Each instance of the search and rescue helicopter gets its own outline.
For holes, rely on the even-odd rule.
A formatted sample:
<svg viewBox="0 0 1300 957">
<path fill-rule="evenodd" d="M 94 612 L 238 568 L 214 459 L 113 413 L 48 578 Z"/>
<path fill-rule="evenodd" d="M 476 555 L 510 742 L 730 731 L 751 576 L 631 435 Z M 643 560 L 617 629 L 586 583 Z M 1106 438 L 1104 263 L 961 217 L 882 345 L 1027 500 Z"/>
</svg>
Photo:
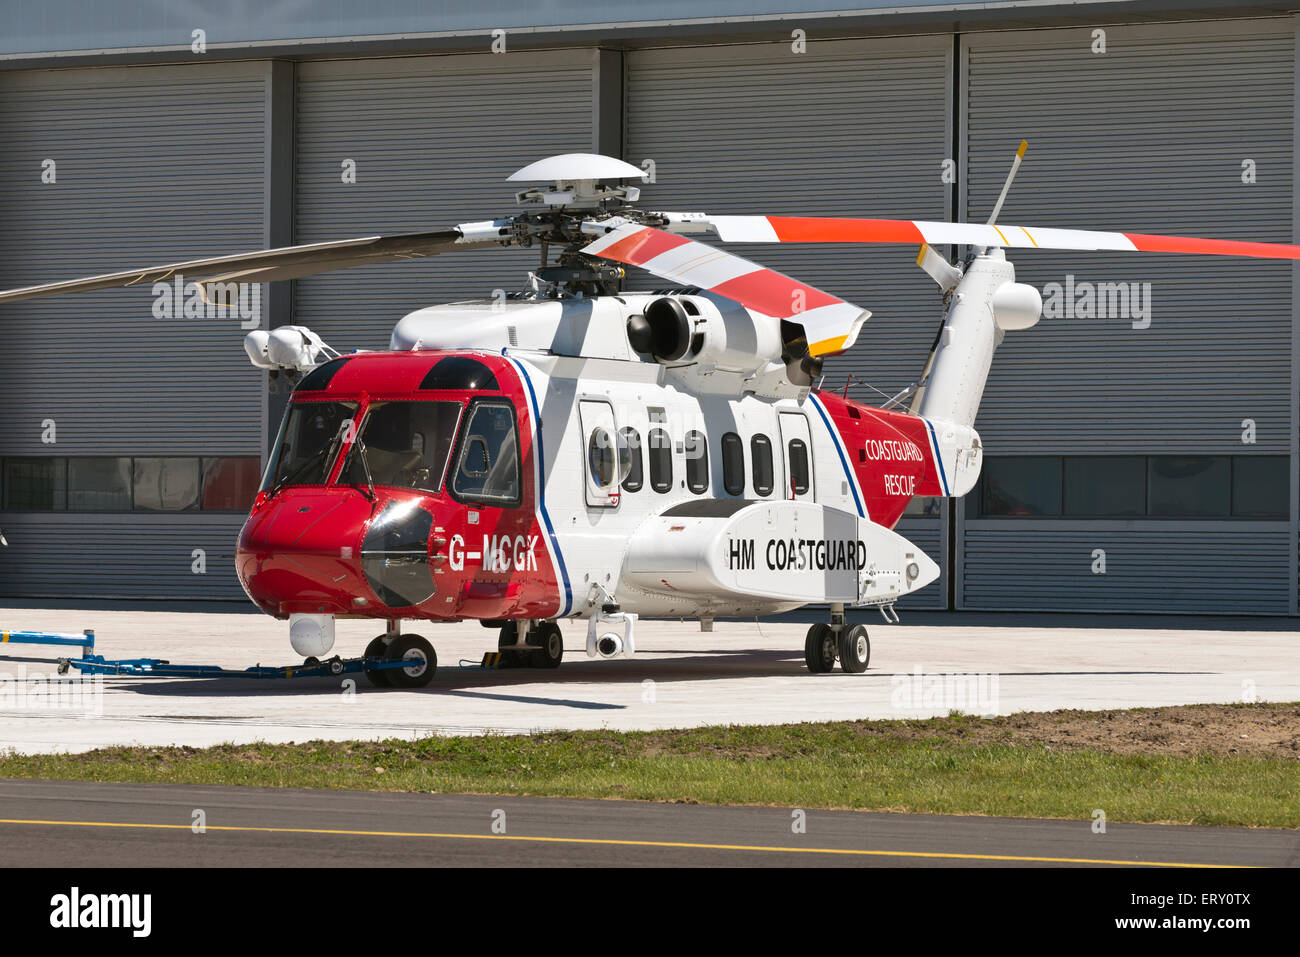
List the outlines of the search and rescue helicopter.
<svg viewBox="0 0 1300 957">
<path fill-rule="evenodd" d="M 877 606 L 892 621 L 894 602 L 936 580 L 940 569 L 922 550 L 892 530 L 912 496 L 962 496 L 976 484 L 984 450 L 973 425 L 995 350 L 1007 332 L 1030 329 L 1042 314 L 1039 291 L 1017 281 L 1005 249 L 1121 250 L 1298 259 L 1300 246 L 1003 225 L 995 221 L 1026 149 L 1023 141 L 987 224 L 660 212 L 638 209 L 639 187 L 603 182 L 642 177 L 642 169 L 595 153 L 554 156 L 520 169 L 509 180 L 545 184 L 516 194 L 524 213 L 429 232 L 324 242 L 173 264 L 0 292 L 0 301 L 183 279 L 219 301 L 243 283 L 280 281 L 349 267 L 493 246 L 540 246 L 540 261 L 524 291 L 501 300 L 472 300 L 420 309 L 397 322 L 388 351 L 339 354 L 304 326 L 253 331 L 244 342 L 253 365 L 298 380 L 236 550 L 237 575 L 253 603 L 288 622 L 293 650 L 314 660 L 332 650 L 336 617 L 367 617 L 387 623 L 365 655 L 410 661 L 406 667 L 366 672 L 375 684 L 416 688 L 432 680 L 438 659 L 427 638 L 399 630 L 402 620 L 479 620 L 497 630 L 502 663 L 555 668 L 564 656 L 560 619 L 586 619 L 589 657 L 632 656 L 638 618 L 694 618 L 708 631 L 715 617 L 764 616 L 812 604 L 829 606 L 827 620 L 809 628 L 804 652 L 809 672 L 865 672 L 871 655 L 867 628 L 845 622 L 846 607 Z M 706 233 L 726 243 L 892 243 L 918 246 L 917 264 L 939 285 L 945 306 L 941 327 L 918 381 L 879 408 L 817 389 L 825 359 L 851 348 L 870 312 L 811 286 L 691 238 Z M 628 265 L 680 285 L 660 292 L 620 292 Z M 950 263 L 934 246 L 969 246 L 961 264 Z"/>
</svg>

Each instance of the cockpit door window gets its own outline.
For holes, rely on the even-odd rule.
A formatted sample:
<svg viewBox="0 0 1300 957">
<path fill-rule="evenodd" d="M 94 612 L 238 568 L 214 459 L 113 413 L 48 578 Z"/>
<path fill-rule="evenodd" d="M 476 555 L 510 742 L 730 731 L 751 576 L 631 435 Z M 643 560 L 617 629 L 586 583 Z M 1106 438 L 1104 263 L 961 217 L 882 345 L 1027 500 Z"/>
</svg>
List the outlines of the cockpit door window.
<svg viewBox="0 0 1300 957">
<path fill-rule="evenodd" d="M 452 496 L 466 502 L 510 506 L 519 505 L 521 500 L 519 445 L 514 410 L 510 404 L 499 400 L 475 400 L 464 418 L 459 437 L 451 488 Z"/>
</svg>

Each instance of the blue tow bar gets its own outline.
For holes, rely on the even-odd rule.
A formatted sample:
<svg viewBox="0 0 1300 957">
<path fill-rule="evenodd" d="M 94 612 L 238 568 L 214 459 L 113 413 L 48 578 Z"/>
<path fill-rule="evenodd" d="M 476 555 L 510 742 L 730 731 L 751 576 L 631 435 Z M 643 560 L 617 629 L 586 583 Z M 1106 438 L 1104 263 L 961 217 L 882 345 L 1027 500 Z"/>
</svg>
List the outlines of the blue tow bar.
<svg viewBox="0 0 1300 957">
<path fill-rule="evenodd" d="M 331 677 L 345 674 L 399 669 L 410 666 L 410 660 L 373 657 L 346 659 L 336 657 L 308 664 L 276 667 L 256 666 L 241 670 L 212 665 L 178 665 L 163 659 L 142 658 L 124 659 L 109 659 L 93 653 L 95 645 L 94 630 L 87 629 L 81 634 L 0 630 L 0 648 L 6 645 L 36 645 L 81 648 L 81 658 L 57 658 L 58 674 L 66 674 L 72 669 L 88 674 L 146 677 L 214 678 L 219 677 L 235 677 L 265 679 L 283 679 L 307 677 Z"/>
<path fill-rule="evenodd" d="M 50 633 L 31 631 L 14 631 L 0 630 L 0 645 L 11 644 L 19 644 L 81 647 L 82 659 L 91 657 L 95 644 L 94 630 L 87 629 L 82 634 Z"/>
<path fill-rule="evenodd" d="M 315 663 L 281 667 L 256 666 L 241 670 L 211 665 L 189 665 L 171 664 L 168 660 L 147 658 L 125 659 L 106 659 L 101 656 L 94 655 L 76 659 L 59 659 L 58 666 L 59 674 L 66 674 L 70 668 L 89 674 L 143 677 L 215 678 L 220 677 L 236 677 L 260 679 L 284 679 L 310 677 L 329 677 L 368 671 L 393 670 L 411 666 L 410 660 L 375 657 L 344 659 L 337 657 Z"/>
</svg>

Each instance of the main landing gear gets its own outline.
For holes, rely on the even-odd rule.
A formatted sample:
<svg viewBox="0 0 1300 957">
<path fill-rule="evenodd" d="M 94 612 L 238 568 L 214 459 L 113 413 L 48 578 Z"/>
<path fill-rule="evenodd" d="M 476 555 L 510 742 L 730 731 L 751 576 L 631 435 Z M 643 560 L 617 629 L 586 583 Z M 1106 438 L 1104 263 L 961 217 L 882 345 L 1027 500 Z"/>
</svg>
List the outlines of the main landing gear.
<svg viewBox="0 0 1300 957">
<path fill-rule="evenodd" d="M 379 670 L 367 670 L 363 673 L 374 687 L 415 688 L 427 686 L 436 674 L 437 656 L 432 646 L 426 639 L 419 635 L 390 632 L 376 637 L 367 646 L 364 653 L 366 658 L 385 658 L 389 660 L 404 660 L 409 663 L 403 667 Z"/>
<path fill-rule="evenodd" d="M 502 655 L 501 667 L 506 668 L 516 667 L 555 668 L 560 665 L 563 655 L 563 640 L 560 628 L 554 621 L 531 622 L 525 621 L 508 621 L 499 629 L 498 648 Z"/>
<path fill-rule="evenodd" d="M 805 660 L 811 674 L 827 673 L 832 670 L 837 659 L 846 673 L 858 674 L 867 671 L 870 657 L 870 643 L 866 627 L 860 624 L 849 626 L 844 622 L 843 605 L 832 605 L 831 624 L 817 623 L 809 628 L 805 643 Z"/>
</svg>

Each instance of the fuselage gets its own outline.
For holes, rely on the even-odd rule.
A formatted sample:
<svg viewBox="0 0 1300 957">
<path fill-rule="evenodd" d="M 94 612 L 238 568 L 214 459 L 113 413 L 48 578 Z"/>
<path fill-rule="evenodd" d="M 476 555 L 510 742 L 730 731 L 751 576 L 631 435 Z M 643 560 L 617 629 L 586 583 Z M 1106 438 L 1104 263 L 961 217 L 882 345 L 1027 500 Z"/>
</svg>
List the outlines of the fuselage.
<svg viewBox="0 0 1300 957">
<path fill-rule="evenodd" d="M 809 390 L 802 398 L 698 394 L 658 363 L 503 349 L 498 352 L 469 350 L 358 353 L 311 372 L 293 395 L 260 492 L 238 541 L 237 570 L 246 592 L 264 611 L 282 617 L 296 613 L 396 618 L 507 620 L 586 616 L 610 603 L 641 616 L 703 617 L 766 614 L 847 592 L 853 604 L 863 577 L 888 575 L 872 551 L 895 546 L 893 529 L 912 496 L 953 494 L 933 424 L 919 416 L 873 408 L 833 394 Z M 915 587 L 932 579 L 932 562 L 919 555 L 926 568 Z"/>
</svg>

